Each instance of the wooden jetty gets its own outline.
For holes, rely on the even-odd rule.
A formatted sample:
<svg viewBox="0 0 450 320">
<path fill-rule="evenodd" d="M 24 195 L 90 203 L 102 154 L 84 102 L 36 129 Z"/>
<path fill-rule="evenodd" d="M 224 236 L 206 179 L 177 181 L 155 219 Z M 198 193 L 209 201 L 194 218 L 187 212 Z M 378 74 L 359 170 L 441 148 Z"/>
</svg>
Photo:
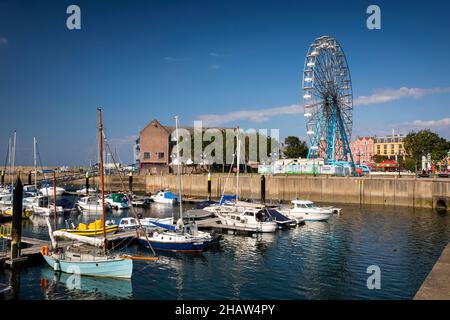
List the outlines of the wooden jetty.
<svg viewBox="0 0 450 320">
<path fill-rule="evenodd" d="M 440 257 L 429 274 L 416 294 L 414 300 L 450 300 L 450 242 L 443 251 Z"/>
</svg>

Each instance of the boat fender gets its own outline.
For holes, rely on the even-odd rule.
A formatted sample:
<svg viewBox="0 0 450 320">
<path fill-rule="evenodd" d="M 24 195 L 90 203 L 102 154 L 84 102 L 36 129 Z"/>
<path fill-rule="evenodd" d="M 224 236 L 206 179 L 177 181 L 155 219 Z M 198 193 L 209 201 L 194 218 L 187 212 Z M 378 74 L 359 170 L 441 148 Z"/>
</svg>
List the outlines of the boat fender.
<svg viewBox="0 0 450 320">
<path fill-rule="evenodd" d="M 42 246 L 41 249 L 41 254 L 45 256 L 49 255 L 48 254 L 48 246 Z"/>
<path fill-rule="evenodd" d="M 60 266 L 59 262 L 56 261 L 53 266 L 54 271 L 60 271 Z"/>
</svg>

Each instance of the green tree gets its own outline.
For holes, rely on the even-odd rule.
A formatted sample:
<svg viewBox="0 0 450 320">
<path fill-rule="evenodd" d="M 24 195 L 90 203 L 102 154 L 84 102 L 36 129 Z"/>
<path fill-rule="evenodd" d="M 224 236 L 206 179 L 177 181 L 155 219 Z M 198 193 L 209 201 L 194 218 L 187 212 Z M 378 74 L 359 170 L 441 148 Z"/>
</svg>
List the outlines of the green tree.
<svg viewBox="0 0 450 320">
<path fill-rule="evenodd" d="M 400 166 L 401 167 L 405 169 L 410 171 L 414 171 L 415 169 L 415 162 L 412 158 L 408 157 L 405 158 L 405 159 L 401 161 Z"/>
<path fill-rule="evenodd" d="M 415 165 L 415 171 L 417 172 L 419 164 L 422 160 L 422 156 L 430 154 L 433 160 L 438 160 L 439 157 L 443 158 L 443 149 L 445 149 L 447 141 L 436 134 L 427 129 L 416 132 L 412 131 L 413 132 L 408 133 L 404 140 L 404 148 L 407 155 L 414 161 Z"/>
<path fill-rule="evenodd" d="M 302 141 L 297 137 L 293 136 L 289 136 L 285 138 L 285 146 L 284 155 L 288 158 L 297 158 L 301 157 L 304 158 L 307 156 L 308 152 L 308 148 L 307 144 L 303 141 Z"/>
</svg>

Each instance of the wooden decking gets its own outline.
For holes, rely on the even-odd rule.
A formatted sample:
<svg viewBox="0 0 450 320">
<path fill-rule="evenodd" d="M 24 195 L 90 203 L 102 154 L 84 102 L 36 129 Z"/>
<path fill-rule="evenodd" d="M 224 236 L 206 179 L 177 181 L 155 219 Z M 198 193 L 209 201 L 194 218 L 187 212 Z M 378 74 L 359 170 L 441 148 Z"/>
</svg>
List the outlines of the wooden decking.
<svg viewBox="0 0 450 320">
<path fill-rule="evenodd" d="M 435 265 L 416 294 L 414 298 L 416 300 L 450 300 L 450 242 L 444 250 Z"/>
</svg>

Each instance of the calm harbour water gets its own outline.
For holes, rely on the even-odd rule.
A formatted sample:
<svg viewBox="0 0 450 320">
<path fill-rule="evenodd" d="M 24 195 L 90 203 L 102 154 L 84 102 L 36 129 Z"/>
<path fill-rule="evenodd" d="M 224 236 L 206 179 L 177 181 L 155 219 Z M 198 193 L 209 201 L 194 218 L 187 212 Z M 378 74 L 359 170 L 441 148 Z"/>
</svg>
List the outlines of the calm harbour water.
<svg viewBox="0 0 450 320">
<path fill-rule="evenodd" d="M 422 209 L 349 205 L 343 205 L 342 216 L 335 215 L 327 222 L 308 222 L 304 225 L 290 230 L 280 230 L 273 234 L 265 234 L 252 237 L 226 234 L 219 247 L 200 254 L 159 254 L 160 260 L 155 262 L 135 261 L 132 280 L 101 279 L 86 277 L 81 277 L 81 289 L 71 290 L 67 285 L 68 275 L 56 274 L 45 262 L 23 269 L 17 276 L 20 284 L 18 294 L 19 299 L 412 299 L 450 239 L 450 215 L 438 213 L 432 210 Z M 49 238 L 44 220 L 24 221 L 24 235 Z M 368 290 L 366 284 L 367 276 L 366 270 L 369 265 L 378 265 L 381 270 L 381 290 Z M 142 212 L 144 216 L 166 217 L 172 215 L 172 207 L 153 203 L 151 207 Z M 61 227 L 68 218 L 85 222 L 95 219 L 91 216 L 77 214 L 57 219 Z M 108 217 L 117 221 L 132 214 L 127 211 L 115 212 Z M 136 245 L 126 249 L 129 253 L 150 254 Z M 0 271 L 0 282 L 6 282 L 10 271 Z"/>
</svg>

